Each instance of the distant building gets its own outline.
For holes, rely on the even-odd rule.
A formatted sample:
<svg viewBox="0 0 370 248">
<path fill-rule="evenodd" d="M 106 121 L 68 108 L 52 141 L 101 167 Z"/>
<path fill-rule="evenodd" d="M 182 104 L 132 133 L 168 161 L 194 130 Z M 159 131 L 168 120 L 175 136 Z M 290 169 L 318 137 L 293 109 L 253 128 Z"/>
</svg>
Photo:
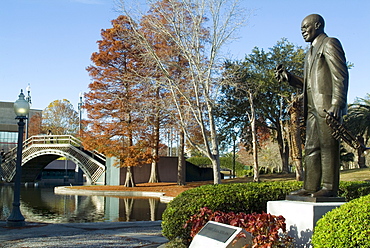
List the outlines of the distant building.
<svg viewBox="0 0 370 248">
<path fill-rule="evenodd" d="M 78 183 L 77 180 L 77 172 L 75 172 L 76 168 L 76 164 L 72 161 L 68 160 L 54 160 L 46 166 L 40 174 L 37 179 L 37 181 L 43 183 L 47 185 L 54 185 L 52 184 L 59 185 L 69 185 L 70 183 L 74 184 Z M 80 185 L 83 182 L 79 182 Z"/>
<path fill-rule="evenodd" d="M 178 157 L 160 157 L 158 164 L 158 176 L 159 182 L 177 182 L 178 172 Z M 202 168 L 187 161 L 186 162 L 186 182 L 200 181 L 204 181 L 213 180 L 213 169 L 210 167 L 206 167 Z M 109 175 L 110 179 L 111 182 L 107 182 L 107 184 L 112 185 L 121 185 L 125 184 L 127 168 L 126 167 L 118 168 L 113 168 L 112 164 L 107 164 L 107 170 L 111 170 L 113 172 L 107 172 L 107 174 L 114 173 L 114 175 Z M 132 167 L 133 175 L 135 183 L 145 183 L 149 181 L 151 170 L 151 164 L 145 165 Z M 116 177 L 116 184 L 112 183 L 112 177 Z M 222 179 L 225 177 L 221 174 Z"/>
<path fill-rule="evenodd" d="M 4 149 L 4 153 L 8 151 L 17 145 L 18 131 L 18 127 L 16 117 L 13 106 L 14 106 L 14 102 L 1 102 L 0 100 L 0 150 Z M 34 115 L 37 113 L 42 113 L 42 110 L 31 109 L 29 115 L 29 120 Z M 25 131 L 26 133 L 26 128 Z"/>
</svg>

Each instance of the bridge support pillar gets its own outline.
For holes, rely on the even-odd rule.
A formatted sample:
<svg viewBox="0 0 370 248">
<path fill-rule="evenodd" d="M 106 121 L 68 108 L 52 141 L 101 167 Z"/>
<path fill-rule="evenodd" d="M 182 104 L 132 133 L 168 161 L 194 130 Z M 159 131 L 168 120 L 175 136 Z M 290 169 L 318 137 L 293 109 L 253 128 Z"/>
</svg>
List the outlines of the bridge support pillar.
<svg viewBox="0 0 370 248">
<path fill-rule="evenodd" d="M 79 166 L 77 165 L 76 164 L 75 175 L 75 184 L 82 185 L 83 185 L 84 181 L 83 180 L 83 172 Z"/>
<path fill-rule="evenodd" d="M 118 160 L 116 157 L 107 157 L 106 160 L 105 182 L 105 185 L 120 185 L 120 171 L 121 171 L 119 167 L 113 166 Z"/>
<path fill-rule="evenodd" d="M 0 157 L 0 181 L 5 180 L 5 176 L 3 174 L 2 164 L 3 156 L 3 152 L 1 152 Z"/>
</svg>

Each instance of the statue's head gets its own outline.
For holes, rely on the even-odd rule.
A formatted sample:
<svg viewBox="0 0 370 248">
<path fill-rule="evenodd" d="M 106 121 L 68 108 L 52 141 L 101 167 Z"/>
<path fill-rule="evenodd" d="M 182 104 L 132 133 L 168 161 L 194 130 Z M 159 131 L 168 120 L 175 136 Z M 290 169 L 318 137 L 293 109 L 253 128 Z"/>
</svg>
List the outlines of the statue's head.
<svg viewBox="0 0 370 248">
<path fill-rule="evenodd" d="M 324 29 L 325 23 L 323 17 L 317 14 L 312 14 L 304 18 L 301 25 L 301 29 L 302 35 L 305 41 L 308 42 L 313 42 L 318 35 L 322 33 L 324 33 Z"/>
</svg>

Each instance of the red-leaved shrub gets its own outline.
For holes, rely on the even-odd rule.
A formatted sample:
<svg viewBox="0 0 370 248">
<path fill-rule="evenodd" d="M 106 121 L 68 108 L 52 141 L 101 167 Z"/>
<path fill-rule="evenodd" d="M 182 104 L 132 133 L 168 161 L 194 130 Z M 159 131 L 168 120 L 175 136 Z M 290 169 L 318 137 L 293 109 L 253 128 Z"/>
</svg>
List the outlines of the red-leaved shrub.
<svg viewBox="0 0 370 248">
<path fill-rule="evenodd" d="M 260 214 L 254 213 L 250 214 L 229 212 L 228 214 L 221 211 L 213 211 L 203 206 L 198 214 L 192 215 L 186 223 L 184 227 L 191 226 L 191 232 L 190 236 L 193 238 L 202 228 L 208 221 L 213 221 L 243 228 L 253 236 L 253 248 L 258 247 L 262 248 L 279 247 L 293 247 L 293 239 L 287 235 L 286 229 L 285 218 L 282 216 L 276 216 L 265 213 Z"/>
</svg>

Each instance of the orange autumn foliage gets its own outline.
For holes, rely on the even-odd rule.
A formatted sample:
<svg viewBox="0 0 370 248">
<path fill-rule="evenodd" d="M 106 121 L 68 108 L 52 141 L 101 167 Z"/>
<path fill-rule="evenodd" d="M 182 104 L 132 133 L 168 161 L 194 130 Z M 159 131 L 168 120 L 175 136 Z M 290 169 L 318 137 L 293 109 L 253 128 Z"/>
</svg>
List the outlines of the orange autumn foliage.
<svg viewBox="0 0 370 248">
<path fill-rule="evenodd" d="M 92 54 L 91 60 L 95 64 L 88 67 L 87 70 L 93 81 L 89 86 L 90 91 L 85 95 L 86 101 L 84 107 L 88 113 L 88 119 L 84 123 L 87 127 L 86 131 L 82 134 L 82 138 L 84 146 L 89 149 L 94 149 L 108 156 L 112 156 L 117 157 L 120 161 L 119 166 L 134 166 L 150 162 L 152 158 L 151 153 L 151 127 L 148 123 L 148 118 L 144 113 L 147 108 L 149 99 L 145 99 L 148 93 L 150 86 L 144 76 L 145 70 L 145 65 L 140 55 L 142 51 L 136 41 L 131 35 L 133 31 L 130 27 L 130 21 L 123 15 L 112 21 L 112 28 L 101 31 L 102 40 L 98 41 L 99 51 Z"/>
</svg>

